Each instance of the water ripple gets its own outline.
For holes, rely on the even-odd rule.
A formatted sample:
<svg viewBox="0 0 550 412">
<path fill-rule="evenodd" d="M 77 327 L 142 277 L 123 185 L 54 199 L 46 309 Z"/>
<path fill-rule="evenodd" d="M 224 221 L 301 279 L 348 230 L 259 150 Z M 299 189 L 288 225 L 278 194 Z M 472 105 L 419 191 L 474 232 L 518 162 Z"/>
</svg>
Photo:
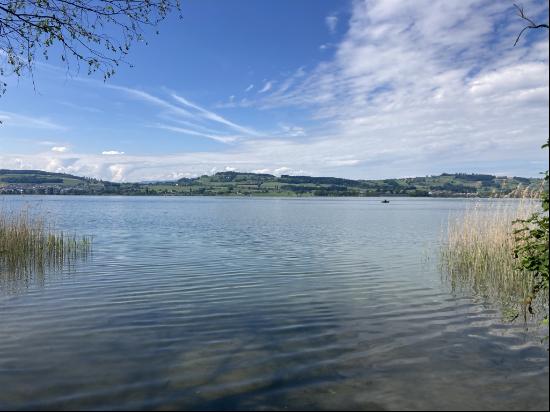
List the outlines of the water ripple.
<svg viewBox="0 0 550 412">
<path fill-rule="evenodd" d="M 497 310 L 466 295 L 453 295 L 433 264 L 426 264 L 424 256 L 432 256 L 449 210 L 467 207 L 464 200 L 396 199 L 389 207 L 368 199 L 266 199 L 35 197 L 31 198 L 69 230 L 94 235 L 94 251 L 89 260 L 68 270 L 45 274 L 42 283 L 0 284 L 0 409 L 181 409 L 192 410 L 369 409 L 548 409 L 548 352 L 523 325 L 502 323 Z M 28 199 L 14 196 L 4 201 L 16 209 Z"/>
</svg>

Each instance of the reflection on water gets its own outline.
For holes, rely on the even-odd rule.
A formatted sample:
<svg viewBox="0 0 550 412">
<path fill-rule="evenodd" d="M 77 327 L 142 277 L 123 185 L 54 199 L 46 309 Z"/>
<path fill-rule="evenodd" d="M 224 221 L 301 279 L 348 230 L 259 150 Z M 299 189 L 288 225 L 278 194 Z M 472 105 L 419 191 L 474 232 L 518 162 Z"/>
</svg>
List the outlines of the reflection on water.
<svg viewBox="0 0 550 412">
<path fill-rule="evenodd" d="M 34 285 L 44 285 L 46 274 L 51 275 L 60 271 L 65 267 L 71 269 L 76 262 L 86 259 L 91 251 L 92 241 L 91 237 L 71 235 L 53 228 L 51 222 L 46 222 L 43 216 L 32 212 L 27 206 L 23 208 L 11 208 L 7 210 L 0 209 L 0 286 L 2 291 L 16 293 Z"/>
<path fill-rule="evenodd" d="M 548 315 L 548 296 L 541 292 L 536 299 L 532 300 L 535 280 L 531 273 L 520 269 L 519 261 L 515 256 L 516 241 L 513 233 L 516 221 L 527 219 L 540 209 L 540 199 L 522 199 L 518 201 L 477 202 L 449 219 L 448 230 L 443 234 L 440 263 L 442 270 L 454 291 L 463 291 L 498 306 L 505 318 L 514 319 L 521 317 L 532 325 L 541 325 L 542 320 Z M 541 334 L 548 332 L 541 327 Z"/>
<path fill-rule="evenodd" d="M 87 261 L 91 255 L 91 246 L 90 249 L 79 251 L 70 256 L 65 256 L 61 259 L 57 258 L 55 259 L 42 261 L 22 260 L 7 263 L 0 261 L 0 289 L 3 294 L 20 294 L 25 292 L 30 288 L 45 287 L 47 282 L 51 282 L 62 276 L 69 276 L 76 272 L 77 265 Z"/>
<path fill-rule="evenodd" d="M 434 265 L 424 264 L 422 256 L 437 255 L 442 228 L 450 212 L 465 208 L 466 200 L 396 199 L 386 206 L 370 199 L 267 199 L 32 197 L 69 229 L 94 235 L 94 256 L 74 267 L 74 272 L 45 273 L 43 285 L 31 284 L 15 293 L 0 285 L 0 408 L 30 409 L 358 409 L 548 409 L 548 355 L 544 347 L 527 335 L 520 325 L 501 323 L 498 312 L 464 295 L 454 296 Z M 25 200 L 11 196 L 5 201 L 15 208 Z"/>
</svg>

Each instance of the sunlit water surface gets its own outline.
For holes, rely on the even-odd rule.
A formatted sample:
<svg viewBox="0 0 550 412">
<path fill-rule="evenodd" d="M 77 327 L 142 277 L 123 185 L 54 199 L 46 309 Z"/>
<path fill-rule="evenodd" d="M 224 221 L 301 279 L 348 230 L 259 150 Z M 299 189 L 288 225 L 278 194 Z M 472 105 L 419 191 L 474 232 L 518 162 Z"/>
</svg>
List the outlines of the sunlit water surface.
<svg viewBox="0 0 550 412">
<path fill-rule="evenodd" d="M 94 237 L 93 252 L 86 262 L 76 262 L 62 271 L 0 277 L 0 409 L 348 409 L 375 410 L 408 409 L 549 409 L 547 348 L 519 323 L 505 323 L 495 308 L 468 295 L 453 293 L 437 269 L 437 249 L 449 215 L 464 209 L 472 201 L 436 199 L 392 199 L 390 204 L 381 204 L 379 199 L 310 199 L 8 196 L 0 199 L 3 210 L 28 207 L 56 222 L 58 228 Z"/>
</svg>

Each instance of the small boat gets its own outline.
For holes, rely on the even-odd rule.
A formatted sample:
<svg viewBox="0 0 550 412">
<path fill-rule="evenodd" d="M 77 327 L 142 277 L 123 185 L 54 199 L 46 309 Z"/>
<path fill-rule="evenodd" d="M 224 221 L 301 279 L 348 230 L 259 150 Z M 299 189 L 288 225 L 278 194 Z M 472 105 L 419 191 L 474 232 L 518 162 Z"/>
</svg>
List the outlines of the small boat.
<svg viewBox="0 0 550 412">
<path fill-rule="evenodd" d="M 382 202 L 381 200 L 381 203 L 390 203 L 390 201 L 386 199 L 385 198 Z"/>
</svg>

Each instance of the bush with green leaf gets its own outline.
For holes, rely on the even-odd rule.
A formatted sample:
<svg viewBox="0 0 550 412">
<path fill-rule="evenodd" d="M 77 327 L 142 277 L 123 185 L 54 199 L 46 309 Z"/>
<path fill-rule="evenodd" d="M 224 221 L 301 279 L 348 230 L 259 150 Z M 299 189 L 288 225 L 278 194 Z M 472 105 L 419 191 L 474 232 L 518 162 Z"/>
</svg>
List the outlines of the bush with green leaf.
<svg viewBox="0 0 550 412">
<path fill-rule="evenodd" d="M 549 195 L 547 187 L 543 192 L 542 197 L 542 210 L 531 215 L 528 219 L 515 221 L 516 227 L 514 232 L 516 241 L 515 256 L 518 260 L 521 268 L 526 270 L 533 275 L 535 282 L 530 296 L 526 303 L 531 311 L 530 304 L 539 292 L 548 293 L 549 283 Z M 548 185 L 549 178 L 549 174 L 546 170 L 545 177 L 545 181 Z M 541 147 L 548 148 L 548 143 Z"/>
</svg>

